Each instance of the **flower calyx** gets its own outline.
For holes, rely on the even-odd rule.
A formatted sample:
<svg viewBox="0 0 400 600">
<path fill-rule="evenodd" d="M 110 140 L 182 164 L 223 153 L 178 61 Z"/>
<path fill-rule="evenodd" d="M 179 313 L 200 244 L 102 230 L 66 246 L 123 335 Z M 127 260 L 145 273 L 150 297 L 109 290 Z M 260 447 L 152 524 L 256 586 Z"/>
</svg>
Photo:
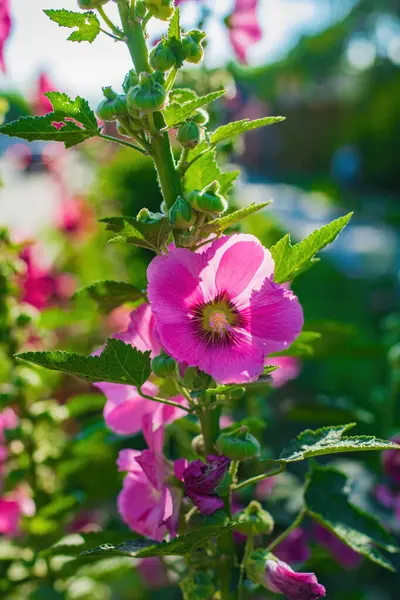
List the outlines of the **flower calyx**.
<svg viewBox="0 0 400 600">
<path fill-rule="evenodd" d="M 202 43 L 206 36 L 206 32 L 199 30 L 190 30 L 182 39 L 183 52 L 185 61 L 196 64 L 200 63 L 202 60 L 204 55 L 204 51 Z"/>
<path fill-rule="evenodd" d="M 175 372 L 176 366 L 176 361 L 171 357 L 162 351 L 159 355 L 153 358 L 151 362 L 151 369 L 155 375 L 162 378 L 169 377 L 173 376 Z"/>
<path fill-rule="evenodd" d="M 274 520 L 270 513 L 264 510 L 259 502 L 255 501 L 251 501 L 247 508 L 240 512 L 237 516 L 239 522 L 235 527 L 239 532 L 248 535 L 259 535 L 264 534 L 269 535 L 273 532 L 274 526 Z"/>
<path fill-rule="evenodd" d="M 117 94 L 110 86 L 102 88 L 104 99 L 100 103 L 97 109 L 98 118 L 104 121 L 112 121 L 121 116 L 127 115 L 128 111 L 126 101 L 126 96 Z"/>
<path fill-rule="evenodd" d="M 250 434 L 247 426 L 243 425 L 236 430 L 221 434 L 216 441 L 216 446 L 219 452 L 232 460 L 244 461 L 259 456 L 260 452 L 260 445 L 258 441 L 254 436 Z"/>
<path fill-rule="evenodd" d="M 139 77 L 139 83 L 129 89 L 126 97 L 127 105 L 129 113 L 134 117 L 138 114 L 136 111 L 145 112 L 152 112 L 160 110 L 164 107 L 167 99 L 167 93 L 161 82 L 161 79 L 155 74 L 141 73 Z"/>
<path fill-rule="evenodd" d="M 177 229 L 182 230 L 186 230 L 193 226 L 196 220 L 196 215 L 195 211 L 193 211 L 191 206 L 185 199 L 180 196 L 178 196 L 175 202 L 171 208 L 168 213 L 168 217 L 171 225 Z"/>
<path fill-rule="evenodd" d="M 208 186 L 202 190 L 194 190 L 187 195 L 187 199 L 193 208 L 199 212 L 206 213 L 213 215 L 218 215 L 224 213 L 228 206 L 228 203 L 219 192 L 220 187 L 218 182 L 214 181 Z"/>
<path fill-rule="evenodd" d="M 203 131 L 200 125 L 199 125 L 193 121 L 188 121 L 180 126 L 176 138 L 182 147 L 186 149 L 194 149 L 201 141 L 203 137 Z"/>
<path fill-rule="evenodd" d="M 168 71 L 175 66 L 176 61 L 176 57 L 173 49 L 167 39 L 163 38 L 156 46 L 152 51 L 150 55 L 150 63 L 154 70 L 164 72 Z"/>
</svg>

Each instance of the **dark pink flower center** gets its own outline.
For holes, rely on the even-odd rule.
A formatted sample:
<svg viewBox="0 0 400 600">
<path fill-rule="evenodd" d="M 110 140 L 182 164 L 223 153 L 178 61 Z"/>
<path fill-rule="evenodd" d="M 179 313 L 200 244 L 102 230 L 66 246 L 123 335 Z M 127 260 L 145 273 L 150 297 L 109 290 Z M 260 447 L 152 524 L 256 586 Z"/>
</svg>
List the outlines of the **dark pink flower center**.
<svg viewBox="0 0 400 600">
<path fill-rule="evenodd" d="M 225 343 L 232 340 L 234 333 L 234 328 L 241 325 L 242 317 L 234 304 L 229 298 L 227 293 L 221 293 L 215 297 L 215 299 L 207 303 L 198 305 L 194 310 L 193 319 L 196 329 L 196 334 L 209 343 Z"/>
</svg>

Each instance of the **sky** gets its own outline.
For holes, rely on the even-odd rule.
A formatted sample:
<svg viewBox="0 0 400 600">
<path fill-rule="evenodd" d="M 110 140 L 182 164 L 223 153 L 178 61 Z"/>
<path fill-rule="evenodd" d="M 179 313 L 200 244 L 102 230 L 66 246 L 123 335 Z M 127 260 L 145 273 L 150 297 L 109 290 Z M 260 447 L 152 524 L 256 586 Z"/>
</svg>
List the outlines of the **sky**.
<svg viewBox="0 0 400 600">
<path fill-rule="evenodd" d="M 44 8 L 78 10 L 76 0 L 11 0 L 13 23 L 12 35 L 7 44 L 5 55 L 8 72 L 0 81 L 0 88 L 14 88 L 29 94 L 40 71 L 46 71 L 51 77 L 56 88 L 73 95 L 80 94 L 91 100 L 98 100 L 101 96 L 101 86 L 111 85 L 119 89 L 125 73 L 132 67 L 126 46 L 101 34 L 92 44 L 84 43 L 79 44 L 66 41 L 70 30 L 56 26 L 43 12 Z M 301 32 L 309 32 L 321 29 L 334 19 L 340 17 L 353 0 L 260 0 L 258 16 L 263 30 L 263 39 L 250 52 L 250 64 L 262 64 L 280 57 L 296 40 Z M 222 65 L 232 57 L 226 29 L 222 20 L 232 10 L 233 0 L 205 0 L 215 16 L 208 23 L 209 44 L 207 50 L 207 61 L 210 66 Z M 182 8 L 183 25 L 190 27 L 195 25 L 198 7 L 195 2 L 189 0 Z M 159 36 L 167 25 L 157 20 L 157 28 L 150 33 Z M 116 6 L 111 2 L 104 7 L 110 16 L 116 14 Z"/>
</svg>

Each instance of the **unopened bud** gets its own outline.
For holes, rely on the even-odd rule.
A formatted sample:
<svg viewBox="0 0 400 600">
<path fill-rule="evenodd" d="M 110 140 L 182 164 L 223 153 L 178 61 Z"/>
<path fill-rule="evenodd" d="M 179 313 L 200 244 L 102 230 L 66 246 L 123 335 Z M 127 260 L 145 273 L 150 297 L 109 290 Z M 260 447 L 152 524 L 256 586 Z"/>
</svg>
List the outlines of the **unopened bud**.
<svg viewBox="0 0 400 600">
<path fill-rule="evenodd" d="M 182 197 L 178 196 L 178 197 L 168 213 L 170 223 L 177 229 L 186 230 L 193 226 L 195 222 L 196 218 L 196 213 L 192 209 L 189 203 Z"/>
<path fill-rule="evenodd" d="M 217 438 L 216 446 L 219 452 L 232 460 L 245 460 L 254 458 L 260 454 L 260 445 L 257 439 L 250 434 L 247 426 L 242 426 L 235 430 L 227 433 L 223 433 Z"/>
<path fill-rule="evenodd" d="M 247 535 L 252 535 L 265 534 L 270 535 L 274 528 L 274 520 L 270 513 L 269 513 L 262 508 L 261 504 L 253 500 L 247 507 L 236 516 L 239 523 L 235 527 L 238 531 Z"/>
<path fill-rule="evenodd" d="M 200 142 L 202 140 L 203 134 L 201 127 L 194 122 L 190 121 L 180 126 L 177 135 L 177 140 L 183 148 L 192 149 L 196 147 Z"/>
</svg>

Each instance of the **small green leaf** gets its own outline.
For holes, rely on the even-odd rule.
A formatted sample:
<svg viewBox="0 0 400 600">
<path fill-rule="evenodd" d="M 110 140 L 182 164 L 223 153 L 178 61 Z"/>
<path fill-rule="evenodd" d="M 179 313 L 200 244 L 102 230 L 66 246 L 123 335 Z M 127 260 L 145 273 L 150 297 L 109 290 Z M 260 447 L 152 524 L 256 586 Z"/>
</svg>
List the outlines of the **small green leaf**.
<svg viewBox="0 0 400 600">
<path fill-rule="evenodd" d="M 343 542 L 359 553 L 383 567 L 393 571 L 395 570 L 389 560 L 380 552 L 379 547 L 391 553 L 398 552 L 396 541 L 383 527 L 375 517 L 365 512 L 350 502 L 349 497 L 350 483 L 346 475 L 333 468 L 327 467 L 314 467 L 308 477 L 305 493 L 305 503 L 306 509 L 310 516 L 332 532 Z"/>
<path fill-rule="evenodd" d="M 269 205 L 272 201 L 267 202 L 258 204 L 254 203 L 250 204 L 250 205 L 235 211 L 224 216 L 216 219 L 205 225 L 202 230 L 208 233 L 215 233 L 220 234 L 226 229 L 233 226 L 240 221 L 245 218 L 264 208 Z"/>
<path fill-rule="evenodd" d="M 185 191 L 189 192 L 195 189 L 203 189 L 214 181 L 218 181 L 220 185 L 219 191 L 224 197 L 228 194 L 234 182 L 239 175 L 239 171 L 222 172 L 217 162 L 215 149 L 211 149 L 206 152 L 187 169 L 184 178 L 184 183 Z M 194 157 L 205 148 L 208 148 L 205 142 L 196 147 L 196 151 L 191 152 L 189 159 Z"/>
<path fill-rule="evenodd" d="M 400 445 L 371 436 L 362 436 L 342 437 L 342 435 L 357 424 L 354 423 L 344 425 L 323 427 L 317 430 L 305 430 L 285 447 L 280 456 L 279 461 L 286 463 L 300 461 L 317 456 L 345 452 L 380 450 L 396 449 L 400 451 Z"/>
<path fill-rule="evenodd" d="M 274 280 L 278 283 L 282 283 L 293 280 L 299 274 L 311 266 L 314 261 L 315 254 L 328 245 L 333 242 L 350 220 L 353 213 L 350 213 L 342 217 L 333 221 L 320 229 L 315 231 L 305 239 L 299 243 L 292 246 L 290 238 L 290 234 L 287 234 L 276 243 L 270 250 L 272 254 L 275 264 Z"/>
<path fill-rule="evenodd" d="M 29 352 L 17 354 L 18 358 L 52 370 L 62 371 L 76 376 L 91 382 L 110 382 L 141 387 L 150 375 L 150 352 L 142 352 L 118 339 L 109 338 L 100 356 L 86 356 L 62 351 L 38 352 Z"/>
<path fill-rule="evenodd" d="M 213 145 L 229 139 L 242 133 L 258 128 L 267 126 L 284 121 L 285 117 L 278 116 L 280 117 L 266 117 L 251 121 L 252 120 L 246 119 L 228 124 L 220 127 L 211 134 L 210 140 Z"/>
<path fill-rule="evenodd" d="M 67 39 L 70 41 L 80 42 L 85 41 L 92 43 L 100 32 L 100 24 L 96 15 L 92 12 L 81 12 L 79 13 L 62 9 L 60 10 L 47 9 L 43 11 L 50 19 L 62 27 L 73 28 L 77 28 Z"/>
<path fill-rule="evenodd" d="M 178 40 L 182 39 L 181 38 L 180 17 L 180 11 L 179 7 L 177 7 L 169 23 L 168 32 L 168 39 L 172 39 L 174 38 Z"/>
<path fill-rule="evenodd" d="M 121 305 L 128 302 L 135 302 L 145 299 L 145 293 L 129 283 L 112 281 L 98 281 L 91 284 L 80 289 L 75 292 L 74 297 L 88 296 L 97 303 L 100 310 L 104 312 L 109 312 Z"/>
<path fill-rule="evenodd" d="M 187 101 L 182 104 L 175 102 L 170 103 L 163 111 L 163 114 L 168 128 L 172 128 L 175 127 L 187 119 L 199 108 L 216 100 L 225 94 L 226 90 L 220 90 L 192 100 Z"/>
<path fill-rule="evenodd" d="M 291 345 L 289 348 L 283 351 L 271 354 L 270 357 L 277 356 L 291 356 L 296 357 L 305 358 L 309 357 L 313 355 L 315 351 L 314 347 L 314 343 L 321 338 L 321 333 L 312 331 L 303 331 L 298 337 Z"/>
<path fill-rule="evenodd" d="M 199 96 L 192 89 L 188 88 L 175 88 L 170 91 L 169 97 L 171 103 L 175 102 L 181 104 L 190 101 L 195 100 Z"/>
<path fill-rule="evenodd" d="M 128 541 L 118 545 L 110 544 L 104 544 L 95 548 L 83 552 L 84 555 L 97 555 L 104 556 L 108 554 L 115 554 L 129 556 L 137 558 L 142 558 L 158 556 L 173 556 L 184 555 L 195 550 L 203 545 L 211 539 L 218 537 L 230 530 L 234 527 L 235 523 L 233 521 L 223 526 L 219 525 L 213 526 L 204 526 L 189 533 L 180 536 L 168 542 L 164 542 L 158 543 L 147 540 L 138 540 Z"/>
<path fill-rule="evenodd" d="M 132 217 L 112 217 L 100 219 L 107 224 L 107 229 L 118 234 L 109 241 L 116 242 L 122 242 L 129 243 L 158 252 L 157 251 L 167 242 L 172 229 L 170 224 L 165 216 L 157 213 L 154 219 L 145 222 L 139 221 Z"/>
<path fill-rule="evenodd" d="M 99 130 L 96 118 L 87 101 L 78 96 L 74 101 L 66 95 L 58 92 L 49 92 L 45 94 L 53 105 L 53 111 L 44 116 L 22 117 L 17 120 L 0 126 L 0 132 L 11 137 L 17 137 L 31 141 L 39 140 L 64 142 L 66 148 L 74 146 L 89 138 L 98 135 Z"/>
<path fill-rule="evenodd" d="M 180 13 L 179 6 L 177 7 L 170 21 L 168 32 L 168 43 L 169 47 L 173 50 L 175 57 L 175 68 L 178 69 L 182 67 L 185 58 L 183 48 L 181 41 Z M 190 97 L 186 97 L 184 101 L 191 100 L 197 97 L 196 93 L 195 95 Z M 174 94 L 170 94 L 169 99 L 170 103 L 175 100 Z M 183 102 L 181 101 L 177 100 L 177 102 Z"/>
</svg>

